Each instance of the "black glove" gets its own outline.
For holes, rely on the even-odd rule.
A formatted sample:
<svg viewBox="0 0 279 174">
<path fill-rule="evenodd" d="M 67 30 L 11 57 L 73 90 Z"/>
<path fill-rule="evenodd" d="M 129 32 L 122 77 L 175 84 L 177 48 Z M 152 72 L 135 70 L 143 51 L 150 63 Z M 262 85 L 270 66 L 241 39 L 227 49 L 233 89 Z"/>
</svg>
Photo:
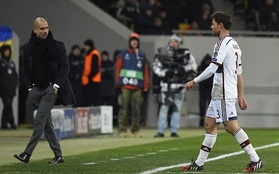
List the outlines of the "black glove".
<svg viewBox="0 0 279 174">
<path fill-rule="evenodd" d="M 172 70 L 168 70 L 166 73 L 166 77 L 172 77 L 174 73 L 174 71 Z"/>
</svg>

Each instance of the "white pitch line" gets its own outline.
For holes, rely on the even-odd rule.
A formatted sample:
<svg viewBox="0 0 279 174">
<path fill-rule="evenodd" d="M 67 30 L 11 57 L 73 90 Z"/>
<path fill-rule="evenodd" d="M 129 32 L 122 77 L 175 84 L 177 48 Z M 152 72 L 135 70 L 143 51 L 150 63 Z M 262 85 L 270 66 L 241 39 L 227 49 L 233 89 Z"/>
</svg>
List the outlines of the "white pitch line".
<svg viewBox="0 0 279 174">
<path fill-rule="evenodd" d="M 124 159 L 132 159 L 138 157 L 143 157 L 149 155 L 155 155 L 158 153 L 156 152 L 148 152 L 150 153 L 143 154 L 139 154 L 135 156 L 129 156 L 121 158 L 115 158 L 109 160 L 111 161 L 118 161 Z M 101 162 L 105 163 L 106 162 L 110 162 L 108 161 L 100 161 L 96 162 L 92 162 L 82 163 L 85 165 L 95 165 Z M 168 149 L 159 151 L 160 152 L 165 152 L 179 150 L 176 148 L 170 148 L 172 149 Z"/>
<path fill-rule="evenodd" d="M 187 165 L 190 163 L 184 163 L 176 165 L 175 165 L 163 167 L 161 167 L 154 169 L 146 171 L 141 172 L 140 174 L 150 174 L 166 170 L 182 166 L 183 165 Z M 218 160 L 228 157 L 235 156 L 246 152 L 242 150 L 242 151 L 235 152 L 221 155 L 216 157 L 211 158 L 206 160 L 206 162 Z M 255 148 L 255 150 L 263 149 L 272 147 L 277 146 L 279 146 L 279 143 L 275 143 L 271 144 L 258 147 Z"/>
</svg>

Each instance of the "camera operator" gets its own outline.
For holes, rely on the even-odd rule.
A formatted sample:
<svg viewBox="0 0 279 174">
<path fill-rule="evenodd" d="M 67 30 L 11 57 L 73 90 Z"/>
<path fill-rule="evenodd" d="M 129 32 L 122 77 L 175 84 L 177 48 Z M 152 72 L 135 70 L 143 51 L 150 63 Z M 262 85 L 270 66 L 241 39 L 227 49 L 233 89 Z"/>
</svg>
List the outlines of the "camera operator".
<svg viewBox="0 0 279 174">
<path fill-rule="evenodd" d="M 179 137 L 177 131 L 179 128 L 180 119 L 181 115 L 180 114 L 185 94 L 184 84 L 191 78 L 196 75 L 197 68 L 197 64 L 195 59 L 193 55 L 189 51 L 189 49 L 183 48 L 179 48 L 182 43 L 182 39 L 176 35 L 174 33 L 170 38 L 167 46 L 163 48 L 159 48 L 154 60 L 153 65 L 153 70 L 154 74 L 160 78 L 160 94 L 154 94 L 160 97 L 161 103 L 159 111 L 158 126 L 158 133 L 153 137 L 164 137 L 165 130 L 168 125 L 168 113 L 170 108 L 172 109 L 170 125 L 171 137 Z"/>
</svg>

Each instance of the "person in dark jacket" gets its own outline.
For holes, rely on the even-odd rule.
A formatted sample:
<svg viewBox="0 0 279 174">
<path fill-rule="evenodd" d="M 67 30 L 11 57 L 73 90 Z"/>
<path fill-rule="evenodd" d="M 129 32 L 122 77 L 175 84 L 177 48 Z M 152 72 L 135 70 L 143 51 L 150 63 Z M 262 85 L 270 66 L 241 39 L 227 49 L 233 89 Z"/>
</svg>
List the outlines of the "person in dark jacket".
<svg viewBox="0 0 279 174">
<path fill-rule="evenodd" d="M 81 50 L 79 46 L 77 45 L 73 45 L 71 51 L 69 55 L 69 66 L 70 64 L 69 78 L 76 100 L 76 105 L 75 103 L 74 107 L 77 107 L 81 105 L 81 94 L 82 90 L 81 77 L 83 72 L 84 64 L 84 59 L 82 55 L 81 54 Z"/>
<path fill-rule="evenodd" d="M 55 104 L 60 104 L 67 105 L 75 103 L 75 99 L 68 79 L 69 67 L 68 57 L 67 56 L 65 47 L 63 42 L 55 40 L 51 31 L 49 30 L 48 23 L 43 17 L 39 17 L 34 20 L 33 30 L 31 34 L 31 37 L 28 43 L 24 45 L 24 76 L 26 85 L 31 96 L 33 105 L 37 110 L 34 122 L 34 130 L 31 138 L 23 153 L 15 154 L 14 157 L 24 163 L 28 163 L 35 148 L 43 133 L 44 132 L 51 149 L 53 152 L 55 157 L 48 162 L 52 164 L 63 163 L 64 159 L 62 155 L 60 144 L 54 130 L 52 122 L 51 110 Z"/>
<path fill-rule="evenodd" d="M 101 57 L 99 52 L 95 47 L 93 40 L 89 39 L 88 39 L 84 42 L 84 46 L 83 49 L 85 53 L 84 63 L 84 67 L 82 77 L 82 83 L 83 87 L 82 92 L 82 97 L 81 106 L 99 106 L 101 102 L 100 94 L 101 74 Z"/>
<path fill-rule="evenodd" d="M 204 120 L 206 113 L 207 106 L 208 106 L 211 99 L 211 94 L 213 79 L 214 76 L 211 77 L 204 81 L 199 84 L 199 116 L 200 114 L 199 123 L 199 127 L 204 127 Z M 211 56 L 210 54 L 206 54 L 198 67 L 198 75 L 202 73 L 208 66 L 211 62 Z"/>
<path fill-rule="evenodd" d="M 26 118 L 26 113 L 28 109 L 27 108 L 27 103 L 31 103 L 29 102 L 27 102 L 28 94 L 28 89 L 26 88 L 23 73 L 24 75 L 23 66 L 23 46 L 20 47 L 19 63 L 19 67 L 18 71 L 19 76 L 18 97 L 18 125 L 25 123 L 26 124 L 28 120 L 27 116 Z"/>
<path fill-rule="evenodd" d="M 9 129 L 8 123 L 12 129 L 17 129 L 17 127 L 15 123 L 12 105 L 14 96 L 15 96 L 18 83 L 18 75 L 16 69 L 15 64 L 11 59 L 11 49 L 10 45 L 3 45 L 0 50 L 1 50 L 0 69 L 0 96 L 2 99 L 4 107 L 3 107 L 1 124 L 1 128 L 4 129 Z"/>
<path fill-rule="evenodd" d="M 109 54 L 106 50 L 101 52 L 102 65 L 101 66 L 101 74 L 102 78 L 101 83 L 101 104 L 104 105 L 114 106 L 114 102 L 116 97 L 116 92 L 115 88 L 116 88 L 114 76 L 114 64 L 109 58 Z"/>
</svg>

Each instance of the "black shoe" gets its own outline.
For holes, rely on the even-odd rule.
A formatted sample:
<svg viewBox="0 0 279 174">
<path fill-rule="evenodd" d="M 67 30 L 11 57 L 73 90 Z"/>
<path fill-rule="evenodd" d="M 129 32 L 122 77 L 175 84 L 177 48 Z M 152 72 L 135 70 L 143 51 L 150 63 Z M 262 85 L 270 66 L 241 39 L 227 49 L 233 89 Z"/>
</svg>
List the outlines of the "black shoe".
<svg viewBox="0 0 279 174">
<path fill-rule="evenodd" d="M 184 166 L 183 166 L 180 168 L 184 171 L 200 171 L 204 169 L 203 166 L 199 166 L 194 162 L 188 165 Z"/>
<path fill-rule="evenodd" d="M 57 156 L 55 157 L 50 161 L 47 163 L 55 164 L 60 163 L 64 163 L 64 158 L 61 156 Z"/>
<path fill-rule="evenodd" d="M 17 126 L 15 124 L 11 124 L 11 128 L 15 130 L 17 129 Z"/>
<path fill-rule="evenodd" d="M 261 160 L 260 158 L 258 162 L 252 162 L 248 164 L 246 169 L 242 171 L 245 172 L 252 172 L 259 169 L 263 167 L 263 162 Z"/>
<path fill-rule="evenodd" d="M 164 137 L 164 134 L 160 133 L 156 133 L 158 134 L 154 135 L 154 137 Z"/>
<path fill-rule="evenodd" d="M 171 137 L 178 137 L 180 136 L 176 133 L 171 133 Z"/>
<path fill-rule="evenodd" d="M 6 130 L 10 129 L 8 126 L 4 125 L 2 125 L 1 128 L 2 130 Z"/>
<path fill-rule="evenodd" d="M 24 152 L 20 154 L 15 154 L 14 157 L 19 160 L 25 163 L 28 163 L 30 159 L 30 155 Z"/>
</svg>

